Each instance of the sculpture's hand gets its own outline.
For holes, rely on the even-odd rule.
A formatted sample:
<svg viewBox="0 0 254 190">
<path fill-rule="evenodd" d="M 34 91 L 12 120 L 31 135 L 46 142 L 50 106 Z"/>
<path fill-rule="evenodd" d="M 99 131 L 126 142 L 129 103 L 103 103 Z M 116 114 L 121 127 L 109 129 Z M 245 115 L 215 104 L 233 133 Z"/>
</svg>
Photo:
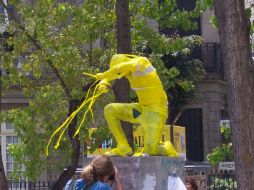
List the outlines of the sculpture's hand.
<svg viewBox="0 0 254 190">
<path fill-rule="evenodd" d="M 107 93 L 109 91 L 110 85 L 106 79 L 102 79 L 104 80 L 101 80 L 98 86 L 98 90 L 97 88 L 98 92 Z"/>
<path fill-rule="evenodd" d="M 95 75 L 97 79 L 102 80 L 103 80 L 103 78 L 104 74 L 102 73 L 98 73 Z"/>
</svg>

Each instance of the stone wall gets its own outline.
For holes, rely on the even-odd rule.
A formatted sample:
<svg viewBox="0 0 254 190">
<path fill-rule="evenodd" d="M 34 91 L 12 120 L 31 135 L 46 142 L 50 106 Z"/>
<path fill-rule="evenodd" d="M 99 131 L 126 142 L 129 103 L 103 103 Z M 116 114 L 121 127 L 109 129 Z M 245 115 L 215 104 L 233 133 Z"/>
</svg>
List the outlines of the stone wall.
<svg viewBox="0 0 254 190">
<path fill-rule="evenodd" d="M 118 168 L 119 174 L 124 190 L 168 190 L 168 176 L 172 176 L 175 174 L 183 179 L 184 171 L 184 160 L 179 158 L 172 158 L 160 156 L 150 156 L 148 157 L 112 157 L 112 160 L 115 166 Z M 84 160 L 84 165 L 91 161 L 91 157 Z"/>
<path fill-rule="evenodd" d="M 226 95 L 226 85 L 225 81 L 219 80 L 201 80 L 198 86 L 198 94 L 196 98 L 185 107 L 188 108 L 202 108 L 202 114 L 203 132 L 202 130 L 203 136 L 204 158 L 206 158 L 207 154 L 211 152 L 213 148 L 220 145 L 221 138 L 220 127 L 220 121 L 222 118 L 221 112 L 227 110 Z"/>
</svg>

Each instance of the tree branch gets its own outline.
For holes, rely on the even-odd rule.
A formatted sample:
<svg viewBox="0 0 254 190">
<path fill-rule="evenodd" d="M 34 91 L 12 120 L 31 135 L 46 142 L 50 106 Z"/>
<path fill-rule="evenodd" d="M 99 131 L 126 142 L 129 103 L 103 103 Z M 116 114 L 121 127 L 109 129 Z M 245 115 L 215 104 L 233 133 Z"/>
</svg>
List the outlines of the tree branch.
<svg viewBox="0 0 254 190">
<path fill-rule="evenodd" d="M 0 5 L 7 11 L 8 15 L 17 25 L 24 33 L 33 44 L 38 50 L 43 50 L 41 43 L 35 38 L 29 34 L 27 30 L 25 29 L 24 22 L 21 18 L 18 12 L 14 6 L 10 5 L 4 5 L 6 4 L 2 1 L 4 0 L 0 0 Z M 68 98 L 70 100 L 72 99 L 71 94 L 64 80 L 59 72 L 50 59 L 48 59 L 47 62 L 57 77 L 60 81 L 60 83 Z"/>
</svg>

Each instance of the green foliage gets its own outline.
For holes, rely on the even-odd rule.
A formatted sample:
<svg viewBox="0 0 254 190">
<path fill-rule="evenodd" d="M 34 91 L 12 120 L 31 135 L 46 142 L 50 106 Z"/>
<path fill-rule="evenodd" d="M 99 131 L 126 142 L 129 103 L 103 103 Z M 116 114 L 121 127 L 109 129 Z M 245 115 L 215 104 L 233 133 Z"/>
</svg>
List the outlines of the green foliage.
<svg viewBox="0 0 254 190">
<path fill-rule="evenodd" d="M 104 1 L 96 0 L 77 5 L 73 3 L 50 1 L 34 1 L 30 4 L 14 0 L 10 1 L 19 11 L 25 26 L 26 33 L 15 23 L 11 21 L 7 31 L 14 36 L 8 38 L 8 44 L 14 47 L 14 50 L 3 55 L 3 69 L 8 69 L 9 75 L 3 77 L 2 85 L 6 92 L 11 92 L 13 86 L 17 86 L 22 89 L 24 96 L 30 99 L 28 106 L 6 112 L 2 115 L 3 121 L 11 121 L 14 125 L 21 142 L 19 145 L 11 146 L 10 150 L 17 164 L 26 166 L 26 176 L 30 179 L 35 179 L 47 165 L 46 159 L 44 154 L 47 141 L 54 130 L 66 118 L 71 100 L 82 101 L 87 93 L 86 87 L 95 80 L 86 76 L 82 73 L 96 73 L 107 69 L 110 57 L 116 52 L 115 23 L 116 17 L 114 11 L 115 1 L 111 0 Z M 192 30 L 198 26 L 192 21 L 201 14 L 204 9 L 203 1 L 198 1 L 195 9 L 191 11 L 179 10 L 174 0 L 165 0 L 160 6 L 157 0 L 147 0 L 143 1 L 135 0 L 130 2 L 131 22 L 132 27 L 131 32 L 133 53 L 148 56 L 151 61 L 156 68 L 171 98 L 176 99 L 181 96 L 179 91 L 184 92 L 184 99 L 194 93 L 196 82 L 203 72 L 201 63 L 197 60 L 184 59 L 180 64 L 168 65 L 163 59 L 163 55 L 182 55 L 187 58 L 193 48 L 201 44 L 203 40 L 198 36 L 192 36 L 180 37 L 179 35 L 167 36 L 160 34 L 157 27 L 152 27 L 148 24 L 155 21 L 163 28 L 168 27 L 174 29 Z M 52 165 L 62 170 L 67 163 L 71 152 L 69 140 L 65 134 L 58 150 L 54 150 L 50 146 Z M 80 135 L 81 142 L 85 142 L 88 137 L 88 128 L 94 125 L 99 126 L 106 126 L 95 113 L 95 125 L 88 118 L 82 129 Z M 101 128 L 93 136 L 97 141 L 91 147 L 92 151 L 101 141 L 109 138 L 108 131 Z M 99 116 L 102 105 L 112 99 L 112 94 L 100 100 L 94 110 Z M 100 39 L 105 43 L 103 47 L 93 45 Z M 30 38 L 34 39 L 41 47 L 35 46 Z M 63 87 L 62 82 L 69 91 L 71 98 Z M 59 75 L 58 77 L 52 69 L 52 65 Z M 79 124 L 82 117 L 82 111 L 79 116 Z M 60 155 L 62 160 L 57 159 Z"/>
<path fill-rule="evenodd" d="M 171 0 L 165 1 L 161 4 L 158 4 L 158 1 L 145 1 L 133 1 L 130 5 L 130 9 L 132 16 L 131 20 L 133 29 L 132 32 L 132 36 L 133 52 L 141 52 L 147 56 L 149 56 L 149 58 L 157 70 L 168 94 L 169 100 L 171 104 L 171 108 L 179 108 L 188 101 L 188 99 L 195 95 L 195 88 L 197 81 L 205 74 L 202 64 L 199 60 L 190 58 L 190 55 L 193 49 L 201 45 L 202 41 L 201 37 L 194 35 L 182 37 L 176 33 L 175 35 L 168 36 L 162 35 L 157 31 L 155 20 L 159 24 L 161 29 L 168 27 L 167 28 L 174 30 L 182 29 L 183 30 L 192 30 L 196 28 L 196 23 L 192 20 L 196 18 L 203 12 L 206 7 L 202 1 L 197 1 L 195 9 L 191 11 L 179 10 L 175 1 Z M 174 62 L 169 62 L 168 57 L 175 57 Z M 151 27 L 150 23 L 155 24 L 155 26 Z"/>
<path fill-rule="evenodd" d="M 215 15 L 212 15 L 209 19 L 209 23 L 211 24 L 213 28 L 218 28 L 218 23 L 217 19 Z"/>
<path fill-rule="evenodd" d="M 249 7 L 245 9 L 245 15 L 247 19 L 250 19 L 252 14 L 251 11 L 251 7 Z"/>
<path fill-rule="evenodd" d="M 232 131 L 231 130 L 230 126 L 228 126 L 228 125 L 224 123 L 224 124 L 221 125 L 220 130 L 220 131 L 222 135 L 225 139 L 226 141 L 231 142 Z"/>
<path fill-rule="evenodd" d="M 91 144 L 90 149 L 89 149 L 91 153 L 95 151 L 100 145 L 106 141 L 110 141 L 108 140 L 112 139 L 112 135 L 111 135 L 109 130 L 108 128 L 100 127 L 96 129 L 91 135 Z"/>
<path fill-rule="evenodd" d="M 203 0 L 202 4 L 204 7 L 204 9 L 210 8 L 211 10 L 213 6 L 213 0 Z"/>
<path fill-rule="evenodd" d="M 211 184 L 208 188 L 208 190 L 218 190 L 222 189 L 227 190 L 236 190 L 237 188 L 237 182 L 232 178 L 226 178 L 222 179 L 217 177 L 214 177 L 212 180 L 212 186 Z"/>
<path fill-rule="evenodd" d="M 182 106 L 191 98 L 197 94 L 195 94 L 196 90 L 196 85 L 199 80 L 204 74 L 205 73 L 202 64 L 199 60 L 195 59 L 190 60 L 186 59 L 187 60 L 183 59 L 182 61 L 174 61 L 172 62 L 168 61 L 164 61 L 167 63 L 167 67 L 170 67 L 169 71 L 173 70 L 177 70 L 180 71 L 179 74 L 171 78 L 169 76 L 170 80 L 171 81 L 168 81 L 169 85 L 167 86 L 166 86 L 169 98 L 170 98 L 172 108 L 178 109 Z"/>
<path fill-rule="evenodd" d="M 227 161 L 232 161 L 233 159 L 233 153 L 231 139 L 231 129 L 229 126 L 223 125 L 221 127 L 221 133 L 222 135 L 225 139 L 226 143 L 224 143 L 219 147 L 214 148 L 212 152 L 207 156 L 208 161 L 214 166 L 216 166 L 220 163 L 218 162 Z"/>
<path fill-rule="evenodd" d="M 27 4 L 16 1 L 12 2 L 17 8 L 24 21 L 26 33 L 19 28 L 16 23 L 11 21 L 7 32 L 16 34 L 12 37 L 8 38 L 8 44 L 13 46 L 14 50 L 3 55 L 3 69 L 8 69 L 10 73 L 8 76 L 4 76 L 2 85 L 5 90 L 11 93 L 11 86 L 20 86 L 25 97 L 32 98 L 27 107 L 24 107 L 4 113 L 3 118 L 11 121 L 14 125 L 18 136 L 21 142 L 19 145 L 11 146 L 10 150 L 17 164 L 22 165 L 26 168 L 25 176 L 31 179 L 35 179 L 47 165 L 45 161 L 45 147 L 50 136 L 57 126 L 59 126 L 68 113 L 69 101 L 65 92 L 61 85 L 60 81 L 52 71 L 52 67 L 48 62 L 49 59 L 59 73 L 67 88 L 71 92 L 71 99 L 80 101 L 85 97 L 86 93 L 83 88 L 95 79 L 83 75 L 83 72 L 91 73 L 95 73 L 104 68 L 114 50 L 115 45 L 114 32 L 113 28 L 115 19 L 113 5 L 111 2 L 106 9 L 103 1 L 95 1 L 79 5 L 67 3 L 57 3 L 53 1 L 36 1 L 32 4 Z M 50 146 L 51 158 L 56 169 L 61 169 L 65 167 L 71 152 L 68 138 L 65 136 L 58 151 L 54 151 Z M 95 42 L 101 36 L 106 40 L 111 49 L 94 48 L 90 49 L 88 45 Z M 83 141 L 87 138 L 87 127 L 83 126 L 80 137 Z M 40 48 L 34 46 L 27 34 L 29 34 L 40 43 Z M 20 167 L 13 172 L 18 176 Z M 55 159 L 61 155 L 61 163 Z M 92 121 L 87 120 L 86 126 Z"/>
<path fill-rule="evenodd" d="M 217 147 L 213 149 L 212 153 L 208 154 L 207 158 L 210 163 L 214 166 L 218 165 L 219 163 L 220 162 L 225 161 L 229 161 L 233 160 L 232 145 L 232 143 L 228 143 L 230 144 L 224 144 L 220 147 Z"/>
<path fill-rule="evenodd" d="M 248 20 L 252 22 L 250 22 L 251 26 L 250 31 L 250 36 L 253 36 L 254 30 L 253 22 L 252 21 L 252 17 L 251 19 L 252 15 L 252 11 L 254 6 L 254 3 L 252 2 L 248 2 L 248 4 L 247 2 L 248 6 L 245 10 L 245 15 Z"/>
<path fill-rule="evenodd" d="M 40 88 L 36 89 L 35 98 L 30 101 L 28 106 L 2 113 L 2 121 L 10 121 L 13 123 L 15 131 L 20 139 L 20 144 L 14 145 L 9 147 L 10 152 L 15 160 L 17 165 L 24 165 L 26 169 L 24 175 L 31 179 L 35 180 L 40 173 L 42 169 L 45 169 L 45 145 L 47 142 L 48 138 L 52 131 L 58 124 L 61 119 L 65 117 L 66 113 L 66 101 L 61 99 L 63 94 L 59 86 L 45 86 Z M 61 151 L 63 158 L 61 160 L 63 164 L 66 164 L 66 159 L 68 155 L 65 151 Z M 14 171 L 16 175 L 19 173 L 19 167 L 16 167 Z M 63 146 L 69 146 L 67 142 L 63 142 Z M 55 109 L 56 106 L 59 109 Z"/>
</svg>

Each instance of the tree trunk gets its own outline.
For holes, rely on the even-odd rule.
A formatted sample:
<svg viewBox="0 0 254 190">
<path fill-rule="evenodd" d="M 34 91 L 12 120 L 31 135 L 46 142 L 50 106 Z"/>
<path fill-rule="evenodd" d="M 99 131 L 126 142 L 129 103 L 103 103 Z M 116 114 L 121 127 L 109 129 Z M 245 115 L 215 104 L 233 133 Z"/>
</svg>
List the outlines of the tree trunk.
<svg viewBox="0 0 254 190">
<path fill-rule="evenodd" d="M 236 177 L 239 190 L 252 190 L 254 186 L 254 140 L 254 83 L 253 64 L 251 56 L 250 35 L 250 24 L 245 15 L 244 1 L 226 0 L 214 0 L 215 13 L 218 21 L 218 26 L 221 43 L 225 74 L 228 87 L 228 103 L 230 111 L 230 120 L 233 134 L 232 138 L 233 144 L 234 156 L 236 167 Z"/>
<path fill-rule="evenodd" d="M 131 53 L 131 43 L 130 24 L 129 5 L 129 1 L 127 0 L 117 0 L 116 3 L 116 10 L 115 8 L 116 15 L 116 19 L 117 25 L 116 23 L 117 33 L 117 53 Z M 126 103 L 130 102 L 130 85 L 127 79 L 123 78 L 119 80 L 116 80 L 116 82 L 113 88 L 114 93 L 116 101 L 117 102 L 122 102 Z M 129 143 L 132 148 L 133 146 L 133 131 L 132 126 L 131 124 L 126 122 L 122 122 L 123 129 L 126 135 L 128 142 Z"/>
<path fill-rule="evenodd" d="M 63 171 L 52 188 L 52 190 L 58 190 L 63 189 L 63 188 L 67 182 L 75 173 L 76 169 L 78 165 L 80 154 L 80 143 L 78 135 L 74 138 L 73 137 L 74 134 L 76 129 L 77 123 L 77 117 L 75 117 L 71 123 L 69 128 L 68 130 L 68 134 L 70 141 L 72 145 L 72 152 L 70 165 L 67 166 L 66 170 Z M 70 101 L 69 106 L 69 115 L 74 112 L 77 108 L 77 101 Z"/>
<path fill-rule="evenodd" d="M 7 177 L 6 179 L 4 168 L 2 159 L 1 148 L 0 149 L 0 190 L 8 190 L 8 186 Z"/>
<path fill-rule="evenodd" d="M 1 144 L 0 146 L 0 190 L 8 190 L 8 184 L 4 169 L 3 161 L 2 159 L 2 155 Z M 2 99 L 2 71 L 0 67 L 0 114 L 2 110 L 2 104 L 1 99 L 2 101 L 1 97 Z M 1 122 L 0 124 L 0 134 L 1 132 Z M 1 140 L 0 142 L 1 143 Z"/>
<path fill-rule="evenodd" d="M 63 189 L 64 186 L 68 180 L 72 177 L 75 172 L 78 165 L 79 158 L 80 154 L 80 142 L 78 138 L 78 134 L 74 139 L 73 137 L 75 130 L 77 126 L 77 117 L 75 117 L 71 123 L 69 128 L 68 129 L 68 134 L 72 145 L 72 149 L 71 162 L 69 166 L 67 166 L 66 170 L 63 171 L 52 188 L 52 190 L 56 190 Z M 26 30 L 24 23 L 15 7 L 10 5 L 9 3 L 7 7 L 3 2 L 3 0 L 0 0 L 0 3 L 4 8 L 7 12 L 10 19 L 16 23 L 18 27 L 19 28 L 23 31 L 36 48 L 37 50 L 41 50 L 43 49 L 39 40 L 30 35 Z M 59 80 L 60 83 L 69 101 L 69 115 L 78 108 L 77 107 L 79 101 L 73 100 L 72 99 L 70 91 L 64 80 L 60 74 L 58 70 L 52 62 L 51 60 L 47 60 L 48 65 L 49 65 Z"/>
</svg>

